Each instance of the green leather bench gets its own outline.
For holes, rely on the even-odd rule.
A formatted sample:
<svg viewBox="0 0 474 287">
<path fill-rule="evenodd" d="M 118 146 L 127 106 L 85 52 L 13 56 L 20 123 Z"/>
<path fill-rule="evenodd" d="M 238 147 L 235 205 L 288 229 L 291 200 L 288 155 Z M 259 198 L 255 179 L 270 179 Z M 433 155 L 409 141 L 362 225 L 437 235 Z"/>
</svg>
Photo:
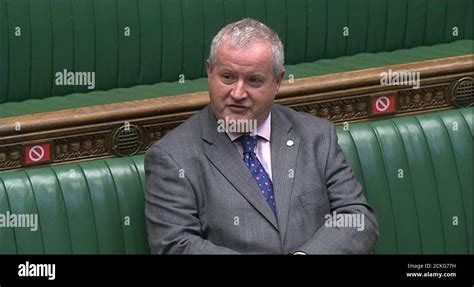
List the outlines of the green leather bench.
<svg viewBox="0 0 474 287">
<path fill-rule="evenodd" d="M 0 119 L 15 116 L 201 91 L 207 90 L 204 65 L 213 35 L 225 24 L 244 17 L 256 18 L 268 24 L 278 32 L 285 46 L 288 75 L 295 79 L 389 65 L 472 54 L 472 0 L 398 0 L 394 1 L 344 0 L 225 0 L 164 0 L 118 1 L 102 0 L 60 1 L 0 0 Z M 93 93 L 86 86 L 56 85 L 56 73 L 65 71 L 72 72 L 95 72 L 96 79 Z"/>
<path fill-rule="evenodd" d="M 374 208 L 379 221 L 380 237 L 374 249 L 375 254 L 473 254 L 472 218 L 473 130 L 473 108 L 467 108 L 340 126 L 337 130 L 339 142 L 364 189 L 366 196 Z M 29 253 L 55 253 L 148 254 L 144 214 L 144 178 L 143 155 L 130 157 L 116 158 L 4 173 L 0 173 L 0 214 L 38 214 L 39 224 L 36 231 L 23 227 L 0 227 L 0 253 L 24 254 Z"/>
</svg>

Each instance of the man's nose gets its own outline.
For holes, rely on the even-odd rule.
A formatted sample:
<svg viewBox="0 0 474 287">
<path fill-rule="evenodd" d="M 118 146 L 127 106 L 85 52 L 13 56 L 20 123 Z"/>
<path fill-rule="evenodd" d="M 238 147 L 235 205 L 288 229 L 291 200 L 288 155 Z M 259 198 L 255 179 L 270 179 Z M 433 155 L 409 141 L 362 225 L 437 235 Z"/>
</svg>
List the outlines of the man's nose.
<svg viewBox="0 0 474 287">
<path fill-rule="evenodd" d="M 236 101 L 239 101 L 246 98 L 248 96 L 247 93 L 244 81 L 242 80 L 238 80 L 234 85 L 230 94 L 232 98 Z"/>
</svg>

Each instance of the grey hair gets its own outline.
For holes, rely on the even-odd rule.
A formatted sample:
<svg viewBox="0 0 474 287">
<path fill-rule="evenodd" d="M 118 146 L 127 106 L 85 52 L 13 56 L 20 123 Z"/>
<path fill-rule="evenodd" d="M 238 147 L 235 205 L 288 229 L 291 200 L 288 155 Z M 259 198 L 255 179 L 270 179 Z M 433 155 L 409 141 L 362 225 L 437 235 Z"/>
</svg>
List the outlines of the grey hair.
<svg viewBox="0 0 474 287">
<path fill-rule="evenodd" d="M 272 52 L 273 70 L 273 74 L 276 79 L 283 70 L 284 60 L 284 52 L 283 45 L 277 33 L 264 24 L 256 20 L 248 18 L 246 18 L 239 21 L 231 23 L 222 28 L 213 39 L 211 44 L 210 53 L 208 61 L 211 68 L 215 65 L 217 56 L 216 54 L 218 49 L 225 41 L 229 40 L 233 48 L 238 49 L 246 47 L 253 43 L 266 43 L 270 45 Z"/>
</svg>

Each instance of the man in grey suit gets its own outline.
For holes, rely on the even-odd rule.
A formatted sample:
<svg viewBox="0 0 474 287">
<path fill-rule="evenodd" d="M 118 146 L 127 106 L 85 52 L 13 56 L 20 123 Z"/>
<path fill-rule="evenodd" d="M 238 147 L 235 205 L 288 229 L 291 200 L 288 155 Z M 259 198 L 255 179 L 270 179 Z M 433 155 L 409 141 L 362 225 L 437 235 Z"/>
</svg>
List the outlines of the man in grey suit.
<svg viewBox="0 0 474 287">
<path fill-rule="evenodd" d="M 378 225 L 372 209 L 368 204 L 338 144 L 334 125 L 327 121 L 273 103 L 285 72 L 283 46 L 276 33 L 257 20 L 245 19 L 225 26 L 214 38 L 207 66 L 210 102 L 208 106 L 154 144 L 148 151 L 145 158 L 146 182 L 146 214 L 148 238 L 152 253 L 167 254 L 238 254 L 248 253 L 271 254 L 330 254 L 369 253 L 378 237 Z M 256 129 L 249 124 L 239 130 L 236 123 L 253 123 Z"/>
</svg>

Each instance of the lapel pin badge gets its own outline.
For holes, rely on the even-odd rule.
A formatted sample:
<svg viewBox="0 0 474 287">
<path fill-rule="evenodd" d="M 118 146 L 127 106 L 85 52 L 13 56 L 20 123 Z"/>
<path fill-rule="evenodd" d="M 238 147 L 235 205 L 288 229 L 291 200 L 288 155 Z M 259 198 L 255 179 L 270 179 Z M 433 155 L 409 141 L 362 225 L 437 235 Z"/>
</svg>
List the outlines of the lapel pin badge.
<svg viewBox="0 0 474 287">
<path fill-rule="evenodd" d="M 294 145 L 294 142 L 292 140 L 288 140 L 286 143 L 287 146 L 290 147 Z"/>
</svg>

